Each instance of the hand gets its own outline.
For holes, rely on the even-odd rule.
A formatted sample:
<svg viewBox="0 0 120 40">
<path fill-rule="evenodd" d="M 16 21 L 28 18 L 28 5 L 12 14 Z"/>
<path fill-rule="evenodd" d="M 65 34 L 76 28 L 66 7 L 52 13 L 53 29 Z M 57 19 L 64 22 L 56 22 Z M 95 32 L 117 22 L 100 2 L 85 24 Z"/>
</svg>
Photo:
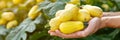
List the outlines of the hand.
<svg viewBox="0 0 120 40">
<path fill-rule="evenodd" d="M 62 33 L 58 30 L 54 31 L 54 32 L 49 30 L 48 33 L 53 36 L 57 36 L 63 38 L 77 38 L 88 37 L 86 36 L 90 35 L 94 33 L 99 29 L 100 29 L 101 24 L 101 20 L 100 19 L 96 17 L 96 18 L 91 19 L 88 24 L 89 24 L 87 28 L 82 31 L 80 31 L 70 34 L 64 34 Z"/>
</svg>

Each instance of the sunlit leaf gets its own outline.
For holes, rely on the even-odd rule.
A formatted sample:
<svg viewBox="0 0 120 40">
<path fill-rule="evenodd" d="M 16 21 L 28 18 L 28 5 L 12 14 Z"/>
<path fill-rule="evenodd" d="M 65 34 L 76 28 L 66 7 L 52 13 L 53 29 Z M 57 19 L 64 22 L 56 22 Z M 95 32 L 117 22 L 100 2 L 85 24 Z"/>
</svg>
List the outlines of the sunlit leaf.
<svg viewBox="0 0 120 40">
<path fill-rule="evenodd" d="M 0 26 L 0 35 L 7 35 L 5 34 L 9 31 L 3 26 Z"/>
</svg>

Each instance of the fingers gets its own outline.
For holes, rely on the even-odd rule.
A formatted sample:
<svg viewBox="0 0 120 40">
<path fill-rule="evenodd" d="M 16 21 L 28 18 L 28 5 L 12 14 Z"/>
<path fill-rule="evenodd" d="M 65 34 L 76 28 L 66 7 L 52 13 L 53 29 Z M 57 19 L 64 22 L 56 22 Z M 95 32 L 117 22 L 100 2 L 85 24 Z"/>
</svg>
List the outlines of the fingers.
<svg viewBox="0 0 120 40">
<path fill-rule="evenodd" d="M 95 33 L 99 28 L 100 24 L 100 19 L 96 17 L 92 19 L 89 21 L 89 23 L 88 27 L 84 30 L 82 31 L 85 31 L 87 36 L 88 35 Z"/>
<path fill-rule="evenodd" d="M 58 30 L 57 30 L 54 32 L 49 31 L 47 32 L 51 34 L 49 35 L 56 36 L 63 38 L 81 38 L 77 35 L 77 31 L 76 33 L 68 34 L 64 34 L 62 33 Z"/>
<path fill-rule="evenodd" d="M 55 36 L 58 35 L 54 32 L 50 30 L 48 32 L 51 36 Z"/>
</svg>

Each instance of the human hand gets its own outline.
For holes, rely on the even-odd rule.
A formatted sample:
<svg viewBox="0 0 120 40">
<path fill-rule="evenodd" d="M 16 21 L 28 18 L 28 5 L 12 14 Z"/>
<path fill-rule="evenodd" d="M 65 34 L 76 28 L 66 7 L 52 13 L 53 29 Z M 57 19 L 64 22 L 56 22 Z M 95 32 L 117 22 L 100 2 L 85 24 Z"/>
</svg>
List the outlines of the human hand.
<svg viewBox="0 0 120 40">
<path fill-rule="evenodd" d="M 54 31 L 54 32 L 49 30 L 48 33 L 52 36 L 57 36 L 63 38 L 78 38 L 87 37 L 87 36 L 92 34 L 95 33 L 99 28 L 100 30 L 101 22 L 100 18 L 94 17 L 96 18 L 91 19 L 88 24 L 89 24 L 88 27 L 81 31 L 79 31 L 69 34 L 64 34 L 58 30 Z"/>
</svg>

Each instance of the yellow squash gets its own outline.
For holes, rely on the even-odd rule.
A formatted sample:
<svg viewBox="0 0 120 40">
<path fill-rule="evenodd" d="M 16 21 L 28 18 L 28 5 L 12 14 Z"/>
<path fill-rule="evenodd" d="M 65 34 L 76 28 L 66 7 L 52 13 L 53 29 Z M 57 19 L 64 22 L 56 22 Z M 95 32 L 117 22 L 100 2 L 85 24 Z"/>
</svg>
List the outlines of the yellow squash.
<svg viewBox="0 0 120 40">
<path fill-rule="evenodd" d="M 1 18 L 0 21 L 0 25 L 5 25 L 7 22 L 7 20 Z"/>
<path fill-rule="evenodd" d="M 64 10 L 60 10 L 56 12 L 55 17 L 59 17 L 57 16 L 63 15 L 61 14 L 65 11 Z"/>
<path fill-rule="evenodd" d="M 17 20 L 13 20 L 13 21 L 8 22 L 6 26 L 7 29 L 9 29 L 14 27 L 18 25 L 18 24 Z"/>
<path fill-rule="evenodd" d="M 70 3 L 73 4 L 80 5 L 80 0 L 70 0 L 69 4 Z"/>
<path fill-rule="evenodd" d="M 107 12 L 110 8 L 108 4 L 104 4 L 100 5 L 103 7 L 101 8 L 104 8 Z"/>
<path fill-rule="evenodd" d="M 23 1 L 25 0 L 13 0 L 14 5 L 15 4 L 19 4 Z"/>
<path fill-rule="evenodd" d="M 89 13 L 86 9 L 81 9 L 80 8 L 79 13 L 77 17 L 77 20 L 84 22 L 88 22 L 91 18 L 90 14 Z"/>
<path fill-rule="evenodd" d="M 38 9 L 38 5 L 34 5 L 36 6 L 33 6 L 30 10 L 28 14 L 28 16 L 30 19 L 34 19 L 40 14 L 37 12 L 36 12 Z M 41 14 L 41 12 L 39 13 Z"/>
<path fill-rule="evenodd" d="M 61 23 L 59 28 L 61 32 L 65 34 L 69 34 L 83 29 L 84 27 L 83 23 L 80 21 L 68 21 Z"/>
<path fill-rule="evenodd" d="M 96 6 L 87 5 L 83 6 L 83 8 L 84 9 L 88 10 L 91 16 L 94 17 L 102 17 L 103 12 L 101 8 L 100 8 Z"/>
<path fill-rule="evenodd" d="M 2 9 L 6 7 L 7 7 L 7 5 L 5 1 L 0 1 L 0 9 Z"/>
<path fill-rule="evenodd" d="M 2 13 L 1 17 L 4 19 L 8 21 L 14 20 L 15 18 L 15 14 L 12 12 L 5 12 L 3 13 Z"/>
<path fill-rule="evenodd" d="M 70 4 L 66 4 L 64 11 L 61 13 L 60 14 L 58 17 L 60 18 L 60 21 L 67 21 L 72 20 L 73 17 L 78 14 L 79 9 L 76 5 Z"/>
<path fill-rule="evenodd" d="M 59 18 L 56 17 L 56 18 L 51 19 L 49 23 L 50 27 L 50 30 L 53 31 L 57 30 L 58 29 L 61 22 L 59 19 Z"/>
<path fill-rule="evenodd" d="M 40 3 L 46 0 L 36 0 L 36 2 Z"/>
</svg>

